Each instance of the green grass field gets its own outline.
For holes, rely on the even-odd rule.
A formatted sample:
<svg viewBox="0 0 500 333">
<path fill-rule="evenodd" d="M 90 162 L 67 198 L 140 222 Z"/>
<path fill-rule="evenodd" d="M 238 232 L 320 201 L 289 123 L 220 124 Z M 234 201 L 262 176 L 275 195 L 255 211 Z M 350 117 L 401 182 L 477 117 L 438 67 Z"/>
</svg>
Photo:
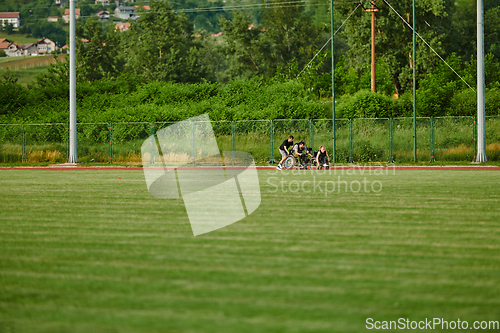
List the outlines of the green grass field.
<svg viewBox="0 0 500 333">
<path fill-rule="evenodd" d="M 0 39 L 4 38 L 10 40 L 8 41 L 14 42 L 20 45 L 27 43 L 31 43 L 35 42 L 40 38 L 32 37 L 27 37 L 27 34 L 15 33 L 9 34 L 5 32 L 0 32 Z"/>
<path fill-rule="evenodd" d="M 36 76 L 41 73 L 46 71 L 49 67 L 50 66 L 39 66 L 37 67 L 29 68 L 16 70 L 11 72 L 12 73 L 18 77 L 18 81 L 17 82 L 22 84 L 26 86 L 30 83 L 32 83 Z"/>
<path fill-rule="evenodd" d="M 0 177 L 0 332 L 358 332 L 365 331 L 365 319 L 385 320 L 439 318 L 451 321 L 500 321 L 500 171 L 424 171 L 396 170 L 387 174 L 364 173 L 296 174 L 291 172 L 259 171 L 262 199 L 260 207 L 245 219 L 217 231 L 193 238 L 182 200 L 160 200 L 148 194 L 142 171 L 44 171 L 2 170 Z M 381 182 L 381 191 L 351 191 L 326 195 L 313 187 L 313 181 L 338 181 L 338 176 L 349 183 L 356 181 Z M 303 186 L 298 192 L 284 193 L 276 185 L 279 180 L 287 191 Z"/>
</svg>

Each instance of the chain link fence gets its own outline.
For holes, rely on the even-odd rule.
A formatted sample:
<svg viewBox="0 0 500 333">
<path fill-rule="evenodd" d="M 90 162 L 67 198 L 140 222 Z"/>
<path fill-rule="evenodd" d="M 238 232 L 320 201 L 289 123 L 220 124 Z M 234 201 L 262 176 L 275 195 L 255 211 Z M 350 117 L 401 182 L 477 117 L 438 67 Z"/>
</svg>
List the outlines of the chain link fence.
<svg viewBox="0 0 500 333">
<path fill-rule="evenodd" d="M 303 141 L 317 152 L 322 144 L 333 158 L 333 134 L 332 119 L 301 119 L 287 120 L 212 121 L 212 126 L 220 151 L 244 151 L 252 154 L 257 163 L 276 163 L 281 157 L 278 150 L 280 144 L 292 134 L 295 142 Z M 413 162 L 413 118 L 388 118 L 372 119 L 360 118 L 358 119 L 335 119 L 335 159 L 337 163 L 396 162 Z M 145 140 L 173 123 L 169 122 L 132 122 L 128 123 L 77 123 L 77 153 L 80 162 L 111 163 L 142 163 L 141 146 Z M 69 133 L 68 124 L 58 123 L 44 124 L 0 124 L 0 163 L 42 162 L 63 163 L 67 161 L 69 150 Z M 476 153 L 476 120 L 472 117 L 444 117 L 428 118 L 417 118 L 417 160 L 422 161 L 474 161 Z M 487 158 L 491 161 L 500 160 L 500 117 L 486 117 Z M 153 163 L 161 160 L 153 150 L 149 158 Z M 196 155 L 196 146 L 194 142 L 186 142 L 192 149 L 191 157 Z M 197 124 L 192 124 L 194 134 Z"/>
</svg>

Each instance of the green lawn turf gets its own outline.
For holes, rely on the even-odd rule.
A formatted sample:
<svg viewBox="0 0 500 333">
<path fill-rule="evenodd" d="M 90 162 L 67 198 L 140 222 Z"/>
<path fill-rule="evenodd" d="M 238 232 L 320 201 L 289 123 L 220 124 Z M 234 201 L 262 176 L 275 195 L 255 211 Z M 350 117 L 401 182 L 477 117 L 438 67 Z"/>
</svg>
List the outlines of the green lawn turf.
<svg viewBox="0 0 500 333">
<path fill-rule="evenodd" d="M 27 34 L 24 34 L 15 32 L 11 34 L 5 33 L 7 32 L 1 32 L 0 30 L 0 39 L 8 39 L 9 41 L 17 43 L 18 45 L 22 45 L 28 43 L 32 43 L 37 42 L 38 38 L 39 40 L 41 38 L 31 37 L 27 37 Z"/>
<path fill-rule="evenodd" d="M 18 80 L 17 82 L 23 84 L 23 85 L 27 85 L 30 83 L 32 83 L 36 76 L 47 70 L 50 66 L 39 66 L 37 67 L 30 68 L 15 70 L 16 71 L 11 71 L 11 73 L 17 76 Z"/>
<path fill-rule="evenodd" d="M 500 320 L 500 171 L 397 171 L 387 174 L 341 174 L 295 174 L 291 172 L 259 171 L 262 199 L 259 209 L 243 220 L 217 231 L 193 238 L 182 200 L 160 200 L 148 194 L 142 171 L 0 171 L 0 331 L 22 332 L 364 332 L 366 319 L 384 320 L 440 318 L 450 321 Z M 284 193 L 274 185 L 281 179 L 294 190 L 304 181 L 339 180 L 380 182 L 383 189 L 378 193 L 362 193 L 345 192 L 326 195 L 308 182 L 298 193 Z"/>
</svg>

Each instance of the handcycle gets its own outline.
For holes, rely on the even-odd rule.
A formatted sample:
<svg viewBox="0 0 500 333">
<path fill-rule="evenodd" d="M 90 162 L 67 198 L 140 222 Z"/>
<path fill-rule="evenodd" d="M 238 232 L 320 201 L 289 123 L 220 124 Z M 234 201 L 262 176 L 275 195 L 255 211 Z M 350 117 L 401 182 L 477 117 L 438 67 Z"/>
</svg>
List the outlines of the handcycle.
<svg viewBox="0 0 500 333">
<path fill-rule="evenodd" d="M 316 162 L 314 151 L 310 148 L 304 147 L 303 151 L 302 149 L 303 154 L 297 157 L 292 150 L 286 158 L 284 162 L 284 169 L 293 169 L 295 166 L 295 169 L 310 169 L 312 165 Z M 308 155 L 311 153 L 312 157 Z"/>
</svg>

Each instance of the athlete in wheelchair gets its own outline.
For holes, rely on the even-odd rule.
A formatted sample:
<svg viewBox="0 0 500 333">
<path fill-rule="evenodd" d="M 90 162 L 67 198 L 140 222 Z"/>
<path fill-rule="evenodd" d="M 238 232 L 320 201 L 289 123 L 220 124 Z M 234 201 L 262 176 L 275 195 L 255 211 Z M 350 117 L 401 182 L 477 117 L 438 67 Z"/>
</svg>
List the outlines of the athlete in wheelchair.
<svg viewBox="0 0 500 333">
<path fill-rule="evenodd" d="M 307 148 L 304 141 L 300 141 L 294 145 L 292 150 L 287 157 L 284 162 L 284 168 L 287 169 L 297 168 L 298 169 L 306 169 L 310 168 L 310 166 L 316 162 L 316 158 L 314 156 L 314 152 L 311 148 Z"/>
</svg>

